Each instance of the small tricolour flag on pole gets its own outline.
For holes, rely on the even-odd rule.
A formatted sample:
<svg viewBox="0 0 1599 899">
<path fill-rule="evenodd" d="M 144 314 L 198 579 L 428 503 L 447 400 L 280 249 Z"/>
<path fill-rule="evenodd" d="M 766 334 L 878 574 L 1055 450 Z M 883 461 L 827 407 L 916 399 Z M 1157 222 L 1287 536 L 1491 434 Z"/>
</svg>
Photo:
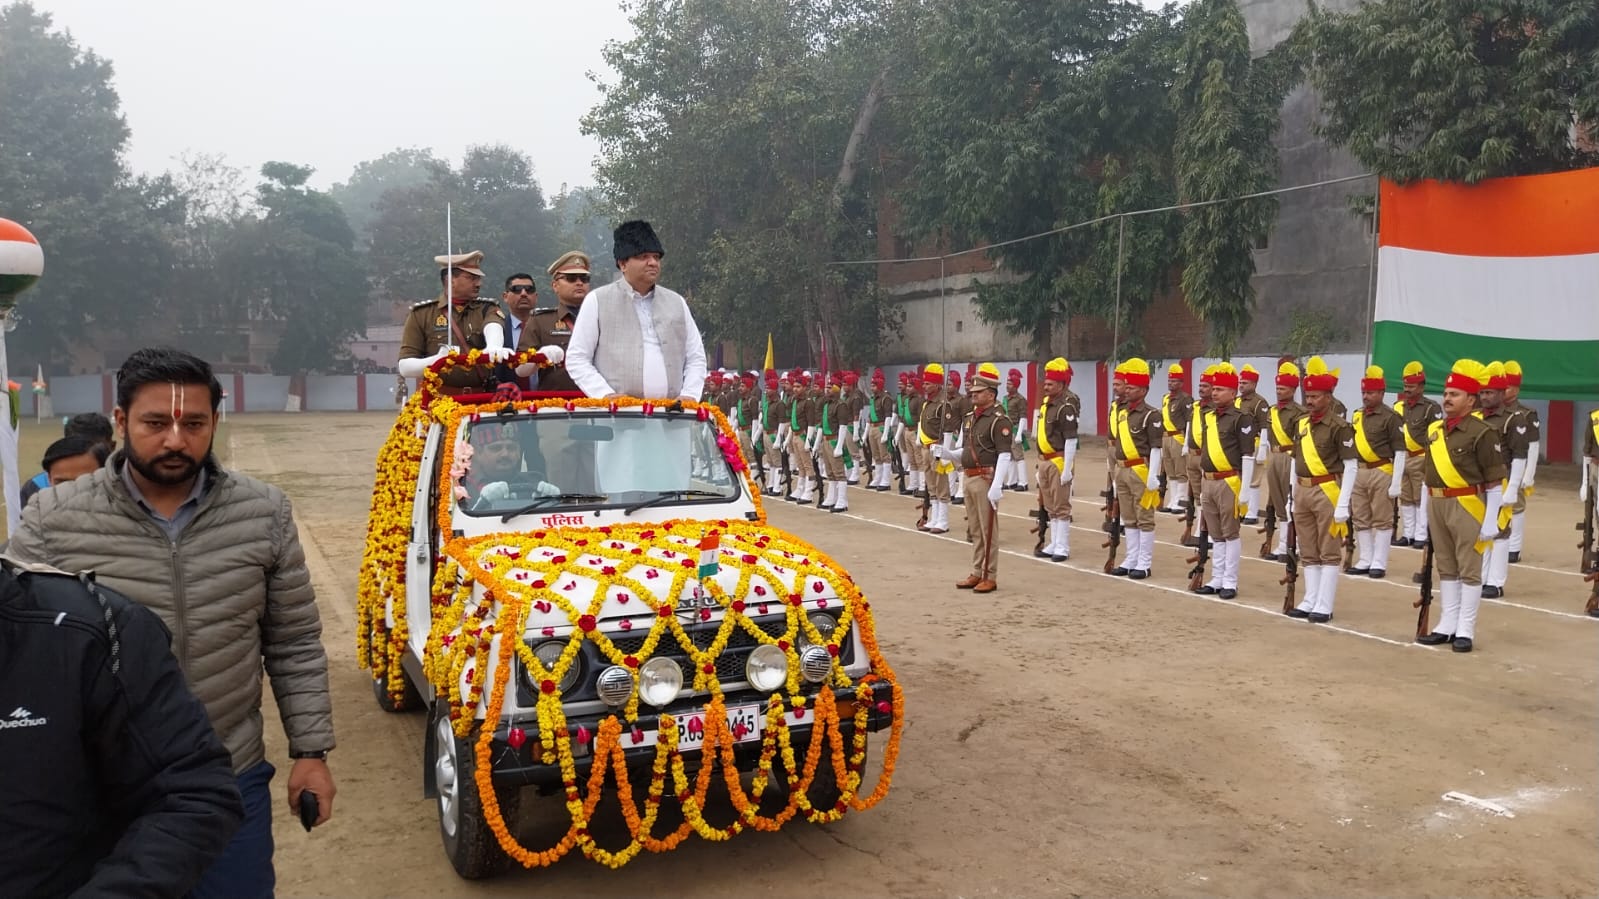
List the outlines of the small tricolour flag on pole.
<svg viewBox="0 0 1599 899">
<path fill-rule="evenodd" d="M 1491 179 L 1472 185 L 1425 181 L 1402 185 L 1384 181 L 1380 188 L 1380 223 L 1373 359 L 1390 373 L 1390 389 L 1399 389 L 1398 374 L 1409 361 L 1421 361 L 1435 392 L 1457 359 L 1519 361 L 1525 372 L 1525 395 L 1548 399 L 1590 400 L 1599 381 L 1599 216 L 1599 167 L 1560 173 Z"/>
<path fill-rule="evenodd" d="M 712 532 L 701 539 L 699 543 L 700 555 L 698 571 L 698 577 L 702 579 L 716 575 L 719 570 L 719 562 L 720 536 L 718 532 Z"/>
</svg>

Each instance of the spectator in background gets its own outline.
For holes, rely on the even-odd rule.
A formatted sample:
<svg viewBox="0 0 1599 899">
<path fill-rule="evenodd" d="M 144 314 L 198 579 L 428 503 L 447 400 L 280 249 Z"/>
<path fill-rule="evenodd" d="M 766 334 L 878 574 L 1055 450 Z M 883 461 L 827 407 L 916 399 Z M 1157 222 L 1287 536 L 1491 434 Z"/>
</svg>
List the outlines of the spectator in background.
<svg viewBox="0 0 1599 899">
<path fill-rule="evenodd" d="M 80 436 L 66 436 L 52 443 L 43 456 L 42 464 L 50 486 L 74 480 L 101 468 L 109 456 L 110 450 L 104 443 L 94 442 Z"/>
<path fill-rule="evenodd" d="M 64 437 L 81 437 L 90 443 L 104 446 L 104 452 L 97 455 L 101 465 L 115 448 L 116 443 L 113 426 L 108 418 L 101 413 L 91 412 L 70 417 L 64 426 Z M 31 498 L 41 490 L 55 483 L 49 476 L 49 461 L 52 457 L 52 452 L 61 441 L 57 441 L 46 453 L 42 471 L 20 489 L 20 504 L 25 508 Z M 70 480 L 79 475 L 74 474 L 61 479 Z M 78 474 L 87 473 L 81 470 Z"/>
</svg>

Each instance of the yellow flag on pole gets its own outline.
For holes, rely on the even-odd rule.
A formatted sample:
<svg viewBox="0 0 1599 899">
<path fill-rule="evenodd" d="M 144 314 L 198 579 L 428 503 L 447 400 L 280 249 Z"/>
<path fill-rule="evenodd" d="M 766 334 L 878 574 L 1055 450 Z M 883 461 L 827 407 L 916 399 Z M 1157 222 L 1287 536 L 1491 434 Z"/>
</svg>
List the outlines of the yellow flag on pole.
<svg viewBox="0 0 1599 899">
<path fill-rule="evenodd" d="M 763 371 L 775 370 L 775 363 L 772 337 L 769 331 L 766 353 L 763 367 Z"/>
</svg>

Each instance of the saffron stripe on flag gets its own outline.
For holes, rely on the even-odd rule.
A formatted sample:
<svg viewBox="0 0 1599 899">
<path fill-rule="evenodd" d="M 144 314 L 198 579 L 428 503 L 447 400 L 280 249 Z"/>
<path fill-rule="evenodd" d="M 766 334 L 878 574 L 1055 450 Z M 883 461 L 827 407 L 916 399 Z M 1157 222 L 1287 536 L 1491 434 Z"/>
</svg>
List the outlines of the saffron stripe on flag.
<svg viewBox="0 0 1599 899">
<path fill-rule="evenodd" d="M 1472 256 L 1562 256 L 1599 253 L 1599 167 L 1567 172 L 1485 180 L 1473 186 L 1425 180 L 1401 186 L 1385 180 L 1380 187 L 1379 225 L 1381 246 Z"/>
</svg>

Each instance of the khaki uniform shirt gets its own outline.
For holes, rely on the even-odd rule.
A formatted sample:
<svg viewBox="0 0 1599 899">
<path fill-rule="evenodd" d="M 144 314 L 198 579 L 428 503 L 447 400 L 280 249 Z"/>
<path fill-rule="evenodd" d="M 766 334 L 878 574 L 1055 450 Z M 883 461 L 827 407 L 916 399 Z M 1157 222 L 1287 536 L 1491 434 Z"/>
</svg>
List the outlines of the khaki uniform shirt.
<svg viewBox="0 0 1599 899">
<path fill-rule="evenodd" d="M 1517 400 L 1509 400 L 1504 404 L 1514 418 L 1519 416 L 1521 420 L 1518 424 L 1527 428 L 1526 434 L 1529 442 L 1541 442 L 1541 422 L 1535 410 L 1522 404 Z"/>
<path fill-rule="evenodd" d="M 946 433 L 953 434 L 958 433 L 962 420 L 961 416 L 947 399 L 942 396 L 938 399 L 924 401 L 918 412 L 918 425 L 920 432 L 935 443 L 939 442 Z"/>
<path fill-rule="evenodd" d="M 775 437 L 780 426 L 788 423 L 791 401 L 780 394 L 775 397 L 768 395 L 766 401 L 765 417 L 762 421 L 763 429 L 767 434 Z"/>
<path fill-rule="evenodd" d="M 1315 476 L 1302 459 L 1299 428 L 1308 423 L 1314 448 L 1327 473 L 1341 478 L 1345 463 L 1356 459 L 1353 427 L 1340 416 L 1330 410 L 1319 421 L 1307 413 L 1296 426 L 1293 453 L 1295 460 L 1295 476 L 1307 478 Z"/>
<path fill-rule="evenodd" d="M 1118 411 L 1118 435 L 1122 427 L 1127 428 L 1140 458 L 1148 461 L 1151 449 L 1161 447 L 1164 430 L 1160 412 L 1141 402 Z M 1122 440 L 1119 436 L 1111 444 L 1116 459 L 1126 461 Z"/>
<path fill-rule="evenodd" d="M 404 320 L 399 359 L 430 357 L 444 346 L 454 344 L 457 339 L 456 328 L 464 348 L 484 349 L 486 344 L 483 332 L 485 326 L 492 323 L 502 325 L 506 341 L 510 339 L 508 319 L 497 302 L 482 298 L 471 299 L 457 305 L 452 314 L 447 315 L 449 302 L 442 293 L 435 299 L 414 304 Z M 483 376 L 477 373 L 458 370 L 445 374 L 443 381 L 449 387 L 475 388 L 486 386 Z"/>
<path fill-rule="evenodd" d="M 1258 433 L 1255 419 L 1234 404 L 1208 414 L 1205 429 L 1206 445 L 1199 450 L 1199 459 L 1202 470 L 1209 472 L 1224 471 L 1240 471 L 1244 457 L 1254 454 Z M 1219 469 L 1212 458 L 1211 447 L 1218 444 L 1229 466 L 1225 469 Z"/>
<path fill-rule="evenodd" d="M 1270 412 L 1271 404 L 1257 392 L 1246 397 L 1241 394 L 1235 398 L 1235 406 L 1254 421 L 1254 432 L 1257 436 L 1268 428 L 1270 424 Z"/>
<path fill-rule="evenodd" d="M 1194 404 L 1194 397 L 1185 393 L 1180 395 L 1169 393 L 1162 400 L 1162 418 L 1164 431 L 1180 444 L 1184 442 Z"/>
<path fill-rule="evenodd" d="M 1378 459 L 1391 461 L 1399 450 L 1405 449 L 1402 418 L 1385 404 L 1380 404 L 1375 411 L 1368 411 L 1364 407 L 1356 413 L 1361 416 L 1361 428 Z"/>
<path fill-rule="evenodd" d="M 1446 421 L 1437 438 L 1444 441 L 1452 462 L 1463 479 L 1470 485 L 1491 485 L 1502 480 L 1508 474 L 1499 437 L 1491 424 L 1472 415 L 1466 415 L 1451 429 Z M 1436 469 L 1429 450 L 1423 478 L 1429 487 L 1444 488 L 1448 486 Z"/>
<path fill-rule="evenodd" d="M 1080 412 L 1080 402 L 1078 396 L 1069 390 L 1064 390 L 1060 396 L 1051 399 L 1047 397 L 1041 398 L 1038 429 L 1047 439 L 1053 453 L 1061 453 L 1066 442 L 1078 436 L 1078 419 Z"/>
<path fill-rule="evenodd" d="M 975 408 L 964 417 L 965 436 L 961 457 L 962 468 L 992 468 L 1001 453 L 1009 453 L 1012 442 L 1013 424 L 997 402 L 979 410 Z"/>
<path fill-rule="evenodd" d="M 1291 448 L 1296 440 L 1298 420 L 1306 414 L 1304 407 L 1293 401 L 1285 403 L 1280 403 L 1273 407 L 1277 417 L 1278 424 L 1286 438 L 1286 443 L 1280 440 L 1270 422 L 1271 417 L 1268 412 L 1268 424 L 1263 434 L 1266 439 L 1270 440 L 1271 445 Z"/>
<path fill-rule="evenodd" d="M 546 346 L 556 346 L 566 351 L 572 335 L 572 328 L 577 311 L 558 307 L 536 309 L 522 328 L 516 349 L 520 351 L 535 351 Z M 539 370 L 537 389 L 544 391 L 580 391 L 563 365 Z"/>
<path fill-rule="evenodd" d="M 869 411 L 868 418 L 870 422 L 881 425 L 886 423 L 888 416 L 894 413 L 894 402 L 885 392 L 872 396 L 868 404 Z"/>
<path fill-rule="evenodd" d="M 1443 420 L 1443 408 L 1436 402 L 1424 396 L 1418 401 L 1411 403 L 1402 397 L 1394 403 L 1393 409 L 1402 416 L 1402 426 L 1404 435 L 1409 441 L 1402 444 L 1413 454 L 1418 451 L 1410 450 L 1410 441 L 1423 448 L 1427 445 L 1427 432 L 1432 422 Z"/>
<path fill-rule="evenodd" d="M 822 427 L 823 436 L 831 437 L 835 436 L 841 427 L 848 426 L 850 421 L 849 414 L 849 402 L 842 396 L 825 398 L 818 406 L 821 416 L 818 422 Z"/>
<path fill-rule="evenodd" d="M 1493 429 L 1501 446 L 1503 464 L 1507 471 L 1514 460 L 1527 458 L 1531 440 L 1525 423 L 1518 426 L 1519 416 L 1512 415 L 1508 405 L 1502 405 L 1491 413 L 1484 413 L 1480 419 Z"/>
</svg>

